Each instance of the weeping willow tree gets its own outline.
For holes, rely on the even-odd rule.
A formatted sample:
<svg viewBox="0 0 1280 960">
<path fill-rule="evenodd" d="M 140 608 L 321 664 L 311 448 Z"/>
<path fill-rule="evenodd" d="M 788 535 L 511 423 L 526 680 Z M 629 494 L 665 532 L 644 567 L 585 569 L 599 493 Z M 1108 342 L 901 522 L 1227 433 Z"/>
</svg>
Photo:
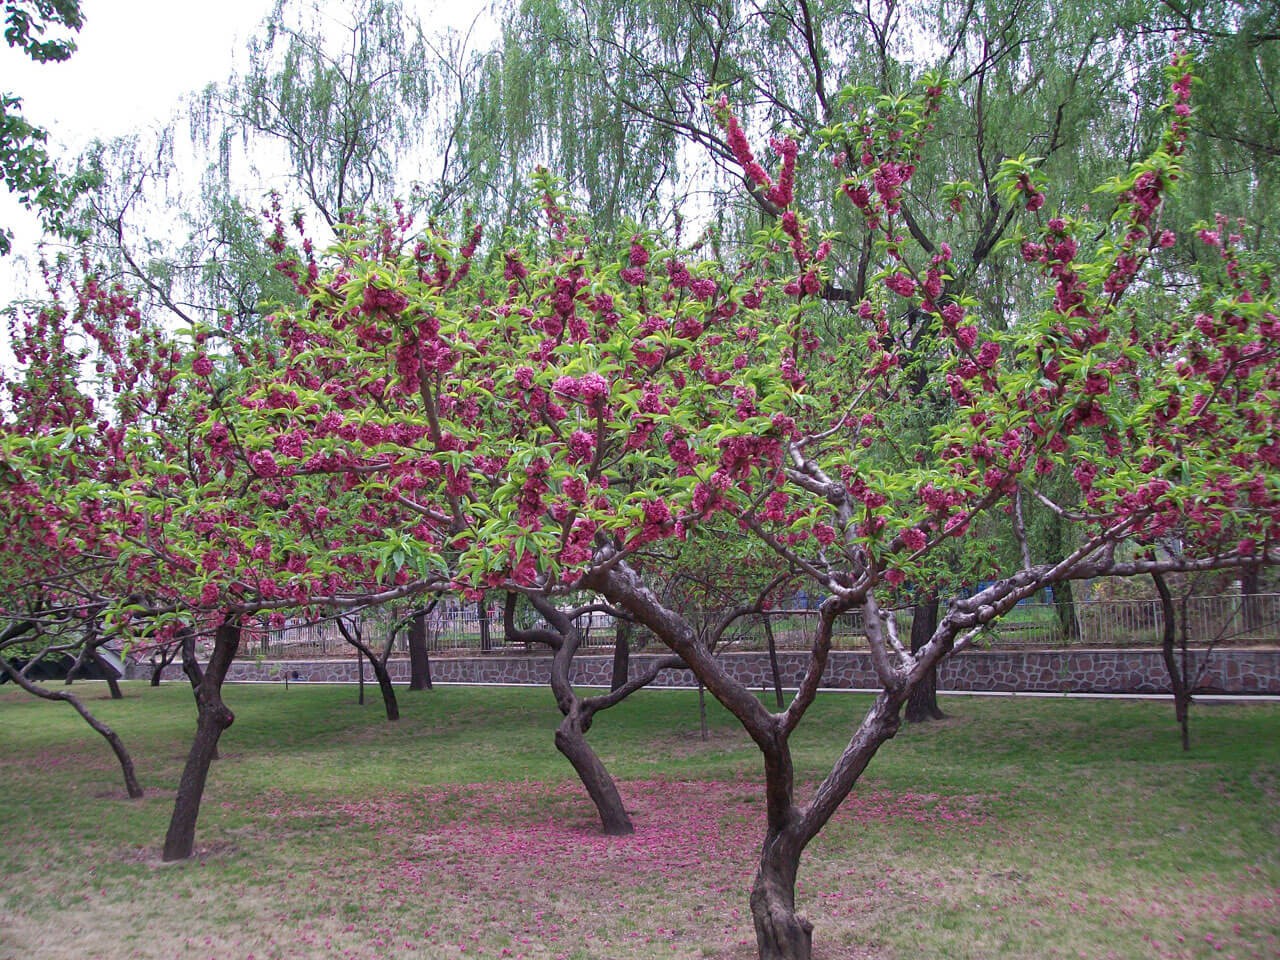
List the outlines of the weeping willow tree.
<svg viewBox="0 0 1280 960">
<path fill-rule="evenodd" d="M 404 197 L 433 216 L 447 214 L 469 188 L 469 173 L 458 164 L 452 129 L 462 114 L 457 107 L 477 81 L 481 59 L 468 35 L 449 28 L 430 35 L 396 0 L 365 0 L 341 6 L 278 0 L 247 46 L 244 70 L 183 100 L 173 118 L 161 127 L 94 144 L 79 159 L 79 170 L 92 174 L 98 187 L 83 194 L 76 205 L 76 222 L 87 238 L 76 252 L 87 257 L 101 275 L 136 290 L 143 309 L 164 311 L 183 325 L 226 317 L 237 332 L 250 332 L 260 324 L 262 302 L 285 303 L 295 296 L 290 282 L 273 268 L 279 258 L 265 243 L 264 211 L 279 199 L 287 220 L 294 214 L 322 234 L 349 213 Z"/>
<path fill-rule="evenodd" d="M 225 143 L 236 135 L 278 145 L 286 155 L 290 180 L 331 227 L 346 209 L 362 208 L 376 198 L 389 199 L 397 184 L 397 162 L 420 143 L 432 118 L 438 80 L 434 62 L 420 24 L 395 0 L 365 0 L 337 9 L 278 0 L 259 34 L 249 42 L 247 70 L 224 90 L 211 91 L 222 110 L 211 131 Z"/>
<path fill-rule="evenodd" d="M 1189 164 L 1191 174 L 1180 213 L 1184 221 L 1212 220 L 1215 215 L 1246 219 L 1258 246 L 1277 244 L 1280 227 L 1280 208 L 1274 200 L 1280 193 L 1280 7 L 1265 3 L 1170 3 L 1166 5 L 1178 12 L 1187 34 L 1201 48 L 1202 74 L 1201 103 Z"/>
</svg>

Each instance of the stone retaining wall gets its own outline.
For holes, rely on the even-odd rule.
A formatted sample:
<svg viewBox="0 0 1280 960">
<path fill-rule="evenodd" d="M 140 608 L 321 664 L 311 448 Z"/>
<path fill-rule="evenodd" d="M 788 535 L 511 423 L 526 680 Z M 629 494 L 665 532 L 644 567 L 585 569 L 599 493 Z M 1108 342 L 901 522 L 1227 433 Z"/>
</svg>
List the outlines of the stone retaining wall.
<svg viewBox="0 0 1280 960">
<path fill-rule="evenodd" d="M 1169 690 L 1166 670 L 1158 650 L 1104 650 L 1012 651 L 967 651 L 951 657 L 939 670 L 939 690 L 982 692 L 1165 693 Z M 1201 693 L 1280 694 L 1280 649 L 1224 649 L 1212 651 L 1197 689 Z M 549 681 L 549 656 L 514 656 L 506 653 L 487 656 L 432 658 L 431 670 L 433 682 L 471 684 L 544 684 Z M 233 663 L 227 677 L 230 682 L 283 680 L 354 683 L 357 679 L 355 659 L 345 660 L 266 661 L 242 660 Z M 868 653 L 833 651 L 822 684 L 834 689 L 862 689 L 878 687 Z M 755 688 L 769 688 L 773 682 L 766 653 L 722 653 L 720 660 L 739 679 Z M 580 656 L 575 663 L 574 682 L 586 686 L 608 686 L 612 664 L 612 656 Z M 795 688 L 808 657 L 806 652 L 780 651 L 778 657 L 783 687 Z M 689 687 L 696 683 L 689 670 L 674 670 L 659 676 L 654 686 Z M 388 666 L 396 682 L 408 682 L 408 660 L 394 660 Z M 150 677 L 149 664 L 129 665 L 128 678 Z M 632 655 L 633 670 L 643 670 L 651 655 Z M 1192 676 L 1198 674 L 1205 654 L 1192 651 Z M 165 680 L 184 680 L 177 665 L 165 670 Z M 373 682 L 372 671 L 365 665 L 365 680 Z"/>
</svg>

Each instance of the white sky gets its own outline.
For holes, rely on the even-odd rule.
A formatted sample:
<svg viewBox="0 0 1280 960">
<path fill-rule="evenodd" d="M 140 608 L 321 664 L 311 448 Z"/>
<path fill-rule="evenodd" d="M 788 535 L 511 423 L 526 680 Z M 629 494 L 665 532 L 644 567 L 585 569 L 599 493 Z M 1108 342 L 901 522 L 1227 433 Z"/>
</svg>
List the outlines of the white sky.
<svg viewBox="0 0 1280 960">
<path fill-rule="evenodd" d="M 219 0 L 215 3 L 198 3 L 181 0 L 81 0 L 87 22 L 76 38 L 77 50 L 69 61 L 59 64 L 34 64 L 22 55 L 0 44 L 0 88 L 23 97 L 26 116 L 46 127 L 60 146 L 78 149 L 93 137 L 120 135 L 168 116 L 181 95 L 226 78 L 249 38 L 273 6 L 272 0 Z M 405 9 L 417 14 L 426 29 L 448 25 L 463 29 L 489 5 L 485 0 L 402 0 Z M 324 0 L 327 5 L 341 9 L 341 0 Z"/>
<path fill-rule="evenodd" d="M 50 131 L 50 152 L 55 156 L 74 156 L 95 137 L 104 139 L 159 124 L 170 117 L 182 95 L 227 78 L 260 23 L 273 7 L 272 0 L 219 0 L 210 4 L 185 0 L 81 0 L 86 23 L 76 38 L 77 50 L 68 62 L 38 65 L 0 43 L 0 91 L 22 97 L 24 117 Z M 406 9 L 417 14 L 427 31 L 450 24 L 462 30 L 490 4 L 482 0 L 401 0 Z M 32 253 L 36 223 L 0 185 L 0 222 L 16 231 L 15 253 Z M 13 257 L 0 258 L 0 309 L 24 286 L 14 273 L 30 270 Z M 342 9 L 341 0 L 324 0 L 327 5 Z"/>
</svg>

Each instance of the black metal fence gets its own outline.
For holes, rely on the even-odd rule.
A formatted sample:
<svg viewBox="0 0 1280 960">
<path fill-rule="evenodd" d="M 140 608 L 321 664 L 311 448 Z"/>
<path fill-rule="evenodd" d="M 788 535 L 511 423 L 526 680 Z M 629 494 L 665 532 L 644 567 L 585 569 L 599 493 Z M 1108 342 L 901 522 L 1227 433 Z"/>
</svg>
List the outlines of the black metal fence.
<svg viewBox="0 0 1280 960">
<path fill-rule="evenodd" d="M 1159 600 L 1087 600 L 1074 603 L 1074 629 L 1065 629 L 1054 604 L 1022 603 L 985 632 L 979 644 L 994 647 L 1133 647 L 1157 645 L 1163 633 L 1163 614 Z M 1185 605 L 1185 628 L 1190 644 L 1272 644 L 1280 642 L 1280 593 L 1244 597 L 1233 595 L 1191 598 Z M 445 601 L 426 617 L 427 646 L 434 654 L 484 653 L 487 631 L 490 651 L 523 650 L 503 642 L 502 608 L 490 603 L 485 612 L 489 630 L 482 630 L 482 617 L 477 605 Z M 334 618 L 310 623 L 290 623 L 279 629 L 249 629 L 243 654 L 271 659 L 317 659 L 355 656 Z M 739 619 L 721 638 L 722 649 L 763 650 L 767 642 L 766 622 L 779 649 L 808 648 L 818 617 L 812 609 L 780 609 Z M 394 632 L 393 656 L 407 653 L 408 630 L 401 611 L 376 609 L 346 615 L 348 629 L 359 629 L 365 642 L 380 651 Z M 867 645 L 860 611 L 840 616 L 832 641 L 836 649 L 857 649 Z M 584 624 L 587 648 L 612 648 L 616 637 L 614 619 L 599 612 Z M 907 644 L 911 627 L 911 611 L 908 607 L 894 612 L 901 640 Z M 645 633 L 633 630 L 632 646 L 645 646 Z M 1184 627 L 1182 603 L 1178 603 L 1179 633 Z"/>
</svg>

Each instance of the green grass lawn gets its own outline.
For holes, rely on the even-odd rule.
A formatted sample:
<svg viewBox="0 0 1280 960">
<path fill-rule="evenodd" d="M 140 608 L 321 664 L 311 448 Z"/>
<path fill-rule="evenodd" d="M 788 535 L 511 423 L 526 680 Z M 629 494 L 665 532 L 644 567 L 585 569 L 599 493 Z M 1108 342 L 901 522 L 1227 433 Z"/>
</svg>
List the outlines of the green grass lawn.
<svg viewBox="0 0 1280 960">
<path fill-rule="evenodd" d="M 76 685 L 132 749 L 148 797 L 129 802 L 107 745 L 67 708 L 0 687 L 0 959 L 506 957 L 618 960 L 752 957 L 747 894 L 763 810 L 755 748 L 713 703 L 709 739 L 700 739 L 696 693 L 645 691 L 600 718 L 589 736 L 619 780 L 639 832 L 632 838 L 604 838 L 593 830 L 593 810 L 551 741 L 558 718 L 546 689 L 450 688 L 401 696 L 402 721 L 388 725 L 376 700 L 358 707 L 354 687 L 233 686 L 225 694 L 238 719 L 224 737 L 202 810 L 194 861 L 161 866 L 157 855 L 195 718 L 189 687 L 126 684 L 126 700 L 112 703 L 101 685 Z M 943 701 L 949 720 L 904 731 L 880 752 L 857 791 L 806 855 L 800 881 L 801 906 L 815 923 L 817 958 L 1280 957 L 1280 705 L 1196 706 L 1191 754 L 1182 754 L 1168 703 L 958 698 Z M 811 783 L 834 757 L 867 701 L 856 695 L 822 696 L 796 740 L 797 769 Z"/>
</svg>

